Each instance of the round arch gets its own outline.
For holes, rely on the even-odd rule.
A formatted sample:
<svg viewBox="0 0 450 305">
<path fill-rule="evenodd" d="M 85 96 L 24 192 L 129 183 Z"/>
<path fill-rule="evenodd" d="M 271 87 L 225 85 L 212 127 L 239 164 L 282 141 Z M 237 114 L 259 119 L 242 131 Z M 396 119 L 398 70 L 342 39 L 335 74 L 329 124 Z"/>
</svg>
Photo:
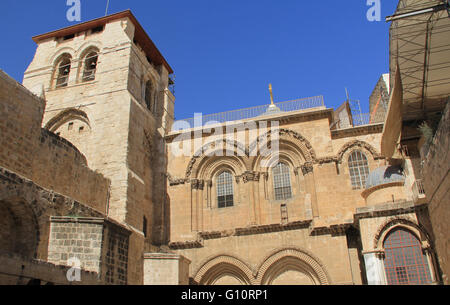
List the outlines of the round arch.
<svg viewBox="0 0 450 305">
<path fill-rule="evenodd" d="M 240 260 L 232 256 L 222 255 L 209 260 L 204 264 L 200 268 L 195 275 L 194 280 L 201 285 L 211 285 L 215 283 L 221 279 L 226 276 L 230 277 L 239 283 L 243 284 L 248 285 L 254 284 L 252 272 L 250 268 L 244 263 Z"/>
<path fill-rule="evenodd" d="M 431 246 L 431 240 L 430 236 L 426 230 L 421 226 L 417 224 L 410 220 L 403 218 L 396 218 L 387 221 L 380 226 L 374 238 L 374 248 L 380 250 L 384 248 L 383 244 L 387 236 L 394 230 L 401 228 L 405 230 L 409 231 L 421 242 L 423 247 L 426 248 Z"/>
<path fill-rule="evenodd" d="M 376 150 L 373 146 L 366 142 L 358 140 L 354 140 L 345 144 L 339 151 L 337 155 L 336 159 L 338 163 L 343 163 L 345 159 L 346 160 L 348 159 L 348 155 L 353 151 L 359 149 L 366 153 L 366 156 L 371 156 L 373 160 L 381 159 L 383 158 Z"/>
<path fill-rule="evenodd" d="M 294 131 L 286 129 L 280 129 L 279 134 L 280 155 L 282 151 L 296 168 L 305 162 L 312 162 L 316 160 L 316 155 L 311 145 L 308 140 L 298 133 Z M 264 165 L 270 165 L 277 160 L 270 160 L 274 157 L 270 155 L 271 149 L 268 148 L 272 140 L 272 133 L 270 130 L 269 132 L 261 136 L 250 145 L 249 150 L 253 155 L 257 152 L 257 157 L 253 160 L 252 168 L 256 171 L 261 170 L 261 167 L 270 168 L 270 166 L 262 166 L 264 160 Z M 258 150 L 262 148 L 262 151 Z"/>
<path fill-rule="evenodd" d="M 91 129 L 90 121 L 87 114 L 83 111 L 78 109 L 72 108 L 63 111 L 59 113 L 47 122 L 44 128 L 52 132 L 54 132 L 62 125 L 72 120 L 78 120 L 84 123 Z"/>
<path fill-rule="evenodd" d="M 210 176 L 212 169 L 217 166 L 213 164 L 219 160 L 227 160 L 230 167 L 234 169 L 235 173 L 242 173 L 247 171 L 249 161 L 248 154 L 243 145 L 237 141 L 224 139 L 225 140 L 214 141 L 207 144 L 203 145 L 201 149 L 196 152 L 189 162 L 186 172 L 186 179 L 204 177 L 207 172 L 206 176 Z M 220 162 L 216 165 L 220 166 Z"/>
<path fill-rule="evenodd" d="M 259 268 L 257 279 L 257 283 L 261 285 L 269 285 L 275 281 L 280 275 L 287 271 L 293 271 L 302 273 L 314 284 L 326 285 L 330 284 L 329 276 L 321 263 L 311 255 L 301 250 L 293 248 L 277 251 L 267 258 Z"/>
<path fill-rule="evenodd" d="M 2 216 L 2 221 L 0 225 L 0 229 L 2 232 L 0 235 L 0 250 L 3 252 L 12 253 L 27 258 L 37 258 L 37 251 L 40 235 L 39 225 L 35 213 L 32 208 L 21 199 L 17 198 L 0 198 L 0 213 Z"/>
<path fill-rule="evenodd" d="M 51 65 L 53 68 L 59 61 L 59 60 L 65 56 L 69 56 L 72 59 L 76 58 L 76 52 L 73 48 L 67 47 L 63 47 L 59 49 L 49 57 L 47 61 L 49 65 Z"/>
</svg>

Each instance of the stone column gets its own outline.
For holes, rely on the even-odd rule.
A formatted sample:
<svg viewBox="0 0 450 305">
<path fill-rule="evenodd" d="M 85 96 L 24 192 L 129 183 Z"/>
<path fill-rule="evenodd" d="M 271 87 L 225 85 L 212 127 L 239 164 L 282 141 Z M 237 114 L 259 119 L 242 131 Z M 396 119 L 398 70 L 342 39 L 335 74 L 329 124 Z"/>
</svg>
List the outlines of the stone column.
<svg viewBox="0 0 450 305">
<path fill-rule="evenodd" d="M 190 260 L 181 255 L 169 253 L 144 253 L 144 285 L 189 285 L 189 270 Z"/>
<path fill-rule="evenodd" d="M 191 227 L 193 232 L 199 232 L 201 229 L 201 221 L 202 213 L 201 202 L 204 185 L 204 181 L 202 180 L 195 179 L 191 180 L 191 199 L 192 223 Z"/>
<path fill-rule="evenodd" d="M 369 285 L 386 285 L 387 283 L 385 275 L 384 262 L 383 256 L 384 257 L 383 253 L 375 252 L 372 252 L 363 254 L 365 263 L 367 280 Z"/>
<path fill-rule="evenodd" d="M 303 174 L 305 179 L 305 188 L 306 188 L 305 192 L 311 196 L 311 200 L 313 216 L 314 218 L 319 216 L 317 201 L 316 191 L 314 175 L 314 170 L 313 163 L 311 162 L 306 162 L 301 168 Z"/>
<path fill-rule="evenodd" d="M 256 194 L 257 190 L 256 191 L 257 187 L 256 185 L 259 181 L 260 175 L 260 173 L 256 172 L 249 172 L 251 171 L 244 173 L 243 178 L 244 183 L 248 184 L 249 191 L 250 197 L 250 204 L 251 212 L 250 210 L 251 218 L 251 224 L 254 225 L 258 224 L 258 209 L 257 205 L 259 205 L 258 194 Z"/>
</svg>

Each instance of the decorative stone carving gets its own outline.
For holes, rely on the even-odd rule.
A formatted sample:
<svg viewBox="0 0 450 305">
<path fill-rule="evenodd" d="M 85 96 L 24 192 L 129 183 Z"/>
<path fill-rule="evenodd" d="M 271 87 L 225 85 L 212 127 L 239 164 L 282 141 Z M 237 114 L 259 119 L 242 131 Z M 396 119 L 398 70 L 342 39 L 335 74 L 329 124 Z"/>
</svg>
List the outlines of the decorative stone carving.
<svg viewBox="0 0 450 305">
<path fill-rule="evenodd" d="M 204 189 L 205 181 L 203 180 L 196 179 L 192 179 L 191 182 L 191 189 L 196 190 L 202 190 Z"/>
<path fill-rule="evenodd" d="M 258 172 L 250 171 L 246 171 L 242 176 L 242 180 L 243 178 L 244 183 L 247 183 L 251 181 L 259 181 L 260 179 L 260 173 Z"/>
<path fill-rule="evenodd" d="M 306 162 L 305 164 L 301 166 L 302 171 L 303 175 L 306 175 L 313 172 L 314 168 L 313 167 L 313 163 L 311 162 Z"/>
<path fill-rule="evenodd" d="M 186 183 L 186 179 L 181 178 L 175 179 L 169 174 L 167 174 L 167 177 L 169 181 L 169 185 L 171 186 L 175 186 L 179 185 L 184 184 Z"/>
<path fill-rule="evenodd" d="M 345 152 L 351 148 L 356 147 L 363 148 L 370 152 L 375 160 L 379 159 L 383 159 L 383 156 L 382 156 L 376 151 L 374 147 L 367 143 L 362 141 L 356 140 L 349 142 L 344 145 L 339 152 L 336 157 L 336 159 L 338 163 L 342 163 Z"/>
</svg>

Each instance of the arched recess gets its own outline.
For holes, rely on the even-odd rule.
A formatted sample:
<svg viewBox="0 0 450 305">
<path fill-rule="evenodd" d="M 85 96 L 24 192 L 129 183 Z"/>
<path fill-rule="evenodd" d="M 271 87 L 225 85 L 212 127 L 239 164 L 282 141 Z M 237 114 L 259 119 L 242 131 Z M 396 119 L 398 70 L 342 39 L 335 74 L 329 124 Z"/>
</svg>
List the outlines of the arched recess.
<svg viewBox="0 0 450 305">
<path fill-rule="evenodd" d="M 236 284 L 249 285 L 254 284 L 252 270 L 244 263 L 240 260 L 234 257 L 226 255 L 222 255 L 211 259 L 201 266 L 195 275 L 194 280 L 201 285 L 228 284 Z M 226 276 L 227 280 L 223 281 Z"/>
<path fill-rule="evenodd" d="M 77 120 L 81 121 L 89 127 L 89 131 L 91 128 L 89 118 L 85 112 L 81 110 L 73 108 L 71 108 L 63 111 L 58 114 L 47 122 L 46 126 L 45 124 L 45 129 L 55 133 L 61 126 L 70 121 Z"/>
<path fill-rule="evenodd" d="M 291 280 L 300 280 L 300 284 L 311 284 L 326 285 L 330 284 L 329 277 L 323 266 L 316 258 L 302 250 L 291 248 L 277 251 L 267 258 L 260 267 L 256 281 L 260 285 L 270 285 L 277 281 L 281 276 L 285 276 L 287 272 L 291 272 L 290 276 Z"/>
<path fill-rule="evenodd" d="M 49 87 L 55 89 L 65 87 L 69 85 L 70 78 L 73 68 L 73 53 L 71 52 L 63 52 L 55 58 L 52 62 L 53 71 L 52 74 Z M 69 49 L 68 51 L 73 51 Z"/>
<path fill-rule="evenodd" d="M 430 236 L 423 226 L 417 224 L 411 220 L 403 218 L 395 218 L 384 223 L 377 232 L 374 239 L 374 244 L 376 251 L 382 254 L 383 263 L 387 285 L 412 285 L 438 283 L 439 273 L 436 261 L 436 256 Z"/>
<path fill-rule="evenodd" d="M 226 140 L 223 140 L 211 142 L 205 145 L 195 153 L 193 158 L 189 162 L 186 172 L 186 179 L 192 178 L 197 179 L 207 179 L 211 178 L 213 170 L 216 165 L 218 160 L 226 161 L 236 174 L 240 174 L 248 170 L 250 161 L 248 157 L 248 153 L 243 145 L 236 141 L 224 139 Z"/>
<path fill-rule="evenodd" d="M 371 156 L 372 160 L 376 160 L 381 159 L 383 158 L 380 153 L 378 153 L 374 147 L 368 143 L 363 141 L 358 140 L 354 140 L 345 144 L 339 151 L 336 157 L 337 162 L 341 164 L 341 163 L 345 163 L 343 162 L 348 159 L 349 154 L 354 150 L 360 149 L 361 150 L 366 153 L 367 156 Z"/>
<path fill-rule="evenodd" d="M 76 58 L 76 51 L 72 48 L 68 47 L 64 47 L 59 49 L 49 57 L 47 61 L 49 65 L 53 66 L 54 67 L 63 56 L 68 55 L 72 58 Z"/>
<path fill-rule="evenodd" d="M 299 167 L 306 162 L 314 162 L 316 159 L 316 155 L 311 145 L 308 140 L 298 133 L 294 131 L 286 129 L 280 129 L 278 138 L 279 142 L 279 156 L 285 156 L 287 161 L 288 159 L 295 169 Z M 277 163 L 277 160 L 272 157 L 274 157 L 272 153 L 275 147 L 272 147 L 272 133 L 271 131 L 261 136 L 250 145 L 249 150 L 250 155 L 257 155 L 251 167 L 256 171 L 262 172 L 266 171 Z"/>
<path fill-rule="evenodd" d="M 87 157 L 92 149 L 88 140 L 92 131 L 90 121 L 87 114 L 83 111 L 78 109 L 70 108 L 58 113 L 56 116 L 49 120 L 45 127 L 49 131 L 63 138 L 72 144 L 82 154 Z"/>
<path fill-rule="evenodd" d="M 25 203 L 24 199 L 16 198 L 9 198 L 7 199 L 0 199 L 0 252 L 18 255 L 27 258 L 36 258 L 39 239 L 39 225 L 35 213 L 31 207 Z"/>
<path fill-rule="evenodd" d="M 100 52 L 100 48 L 94 45 L 90 44 L 84 47 L 84 49 L 80 52 L 80 56 L 78 58 L 78 74 L 77 78 L 78 82 L 85 82 L 95 80 Z M 95 67 L 90 65 L 95 64 Z"/>
<path fill-rule="evenodd" d="M 424 227 L 417 224 L 410 220 L 403 218 L 396 218 L 388 220 L 380 226 L 374 238 L 374 248 L 379 250 L 383 250 L 383 244 L 385 240 L 387 235 L 395 229 L 402 228 L 411 232 L 422 244 L 422 248 L 427 248 L 431 247 L 431 242 L 432 240 L 429 234 Z"/>
</svg>

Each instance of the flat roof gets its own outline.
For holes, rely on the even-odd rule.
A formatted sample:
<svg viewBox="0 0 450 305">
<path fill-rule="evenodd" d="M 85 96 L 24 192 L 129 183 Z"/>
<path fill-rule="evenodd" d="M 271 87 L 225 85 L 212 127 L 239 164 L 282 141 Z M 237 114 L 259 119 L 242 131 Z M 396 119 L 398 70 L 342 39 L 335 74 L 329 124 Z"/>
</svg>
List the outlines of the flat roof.
<svg viewBox="0 0 450 305">
<path fill-rule="evenodd" d="M 129 18 L 135 26 L 135 39 L 143 49 L 147 56 L 157 65 L 164 65 L 171 75 L 174 71 L 167 62 L 149 36 L 132 13 L 131 10 L 126 10 L 114 14 L 81 23 L 68 27 L 32 37 L 33 41 L 37 43 L 50 38 L 59 37 L 63 37 L 85 31 L 94 28 L 106 25 L 112 21 L 124 18 Z"/>
</svg>

